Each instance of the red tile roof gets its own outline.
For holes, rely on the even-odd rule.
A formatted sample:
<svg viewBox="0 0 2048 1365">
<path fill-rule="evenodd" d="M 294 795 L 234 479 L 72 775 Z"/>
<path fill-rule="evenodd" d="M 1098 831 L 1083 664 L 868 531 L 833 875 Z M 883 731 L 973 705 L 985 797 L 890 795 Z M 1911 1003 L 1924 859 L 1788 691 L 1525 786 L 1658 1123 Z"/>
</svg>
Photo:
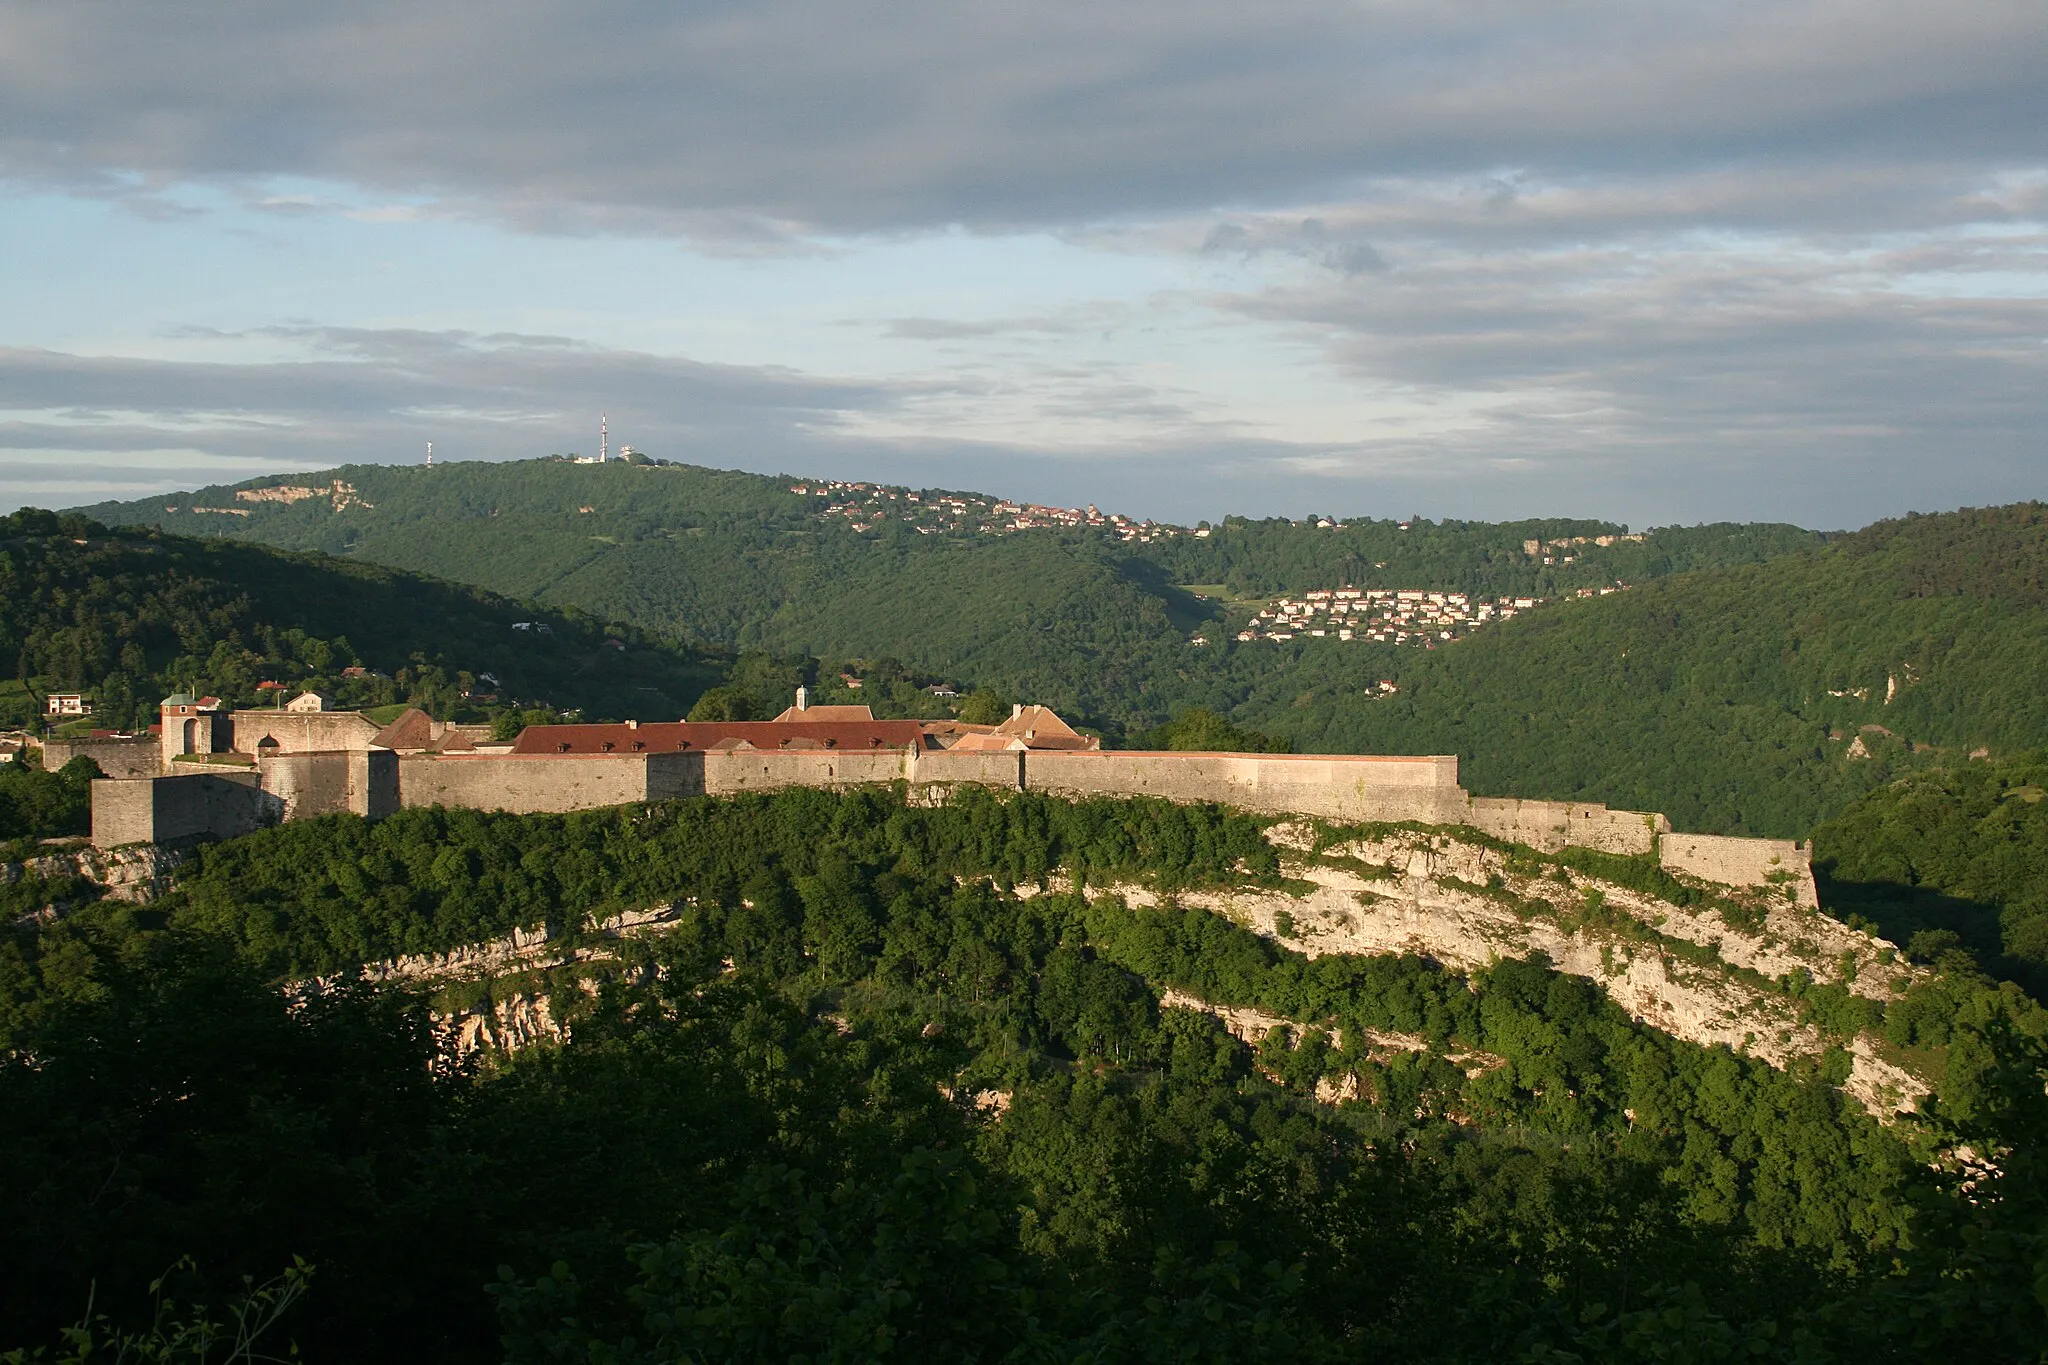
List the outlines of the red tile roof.
<svg viewBox="0 0 2048 1365">
<path fill-rule="evenodd" d="M 997 736 L 1018 738 L 1030 750 L 1099 750 L 1101 740 L 1077 733 L 1049 708 L 1037 705 L 1024 705 L 1015 709 L 1010 717 L 997 726 L 994 732 Z"/>
<path fill-rule="evenodd" d="M 1026 742 L 1018 737 L 993 733 L 982 733 L 974 732 L 961 735 L 950 745 L 952 750 L 962 752 L 1003 751 L 1022 750 L 1027 747 Z"/>
<path fill-rule="evenodd" d="M 372 746 L 404 751 L 419 751 L 449 753 L 475 751 L 474 734 L 489 732 L 483 727 L 462 727 L 434 720 L 429 714 L 418 708 L 410 708 L 376 734 L 370 741 Z"/>
<path fill-rule="evenodd" d="M 902 720 L 730 722 L 554 725 L 528 727 L 519 736 L 511 752 L 521 755 L 559 755 L 622 754 L 750 747 L 758 750 L 825 749 L 864 751 L 874 749 L 936 750 L 941 745 L 925 735 L 918 721 Z"/>
<path fill-rule="evenodd" d="M 411 708 L 402 713 L 378 732 L 371 741 L 374 746 L 393 749 L 425 749 L 430 747 L 434 738 L 434 725 L 431 716 L 421 709 Z"/>
</svg>

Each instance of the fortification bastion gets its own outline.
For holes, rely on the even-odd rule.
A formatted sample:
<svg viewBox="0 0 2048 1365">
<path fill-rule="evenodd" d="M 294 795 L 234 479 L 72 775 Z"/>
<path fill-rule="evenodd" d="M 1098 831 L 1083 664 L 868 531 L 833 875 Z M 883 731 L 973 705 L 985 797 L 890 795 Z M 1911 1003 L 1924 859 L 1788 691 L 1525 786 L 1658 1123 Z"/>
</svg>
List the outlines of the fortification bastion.
<svg viewBox="0 0 2048 1365">
<path fill-rule="evenodd" d="M 1817 904 L 1807 851 L 1797 842 L 1674 833 L 1662 814 L 1611 810 L 1597 803 L 1473 797 L 1460 786 L 1456 756 L 1254 754 L 1101 750 L 1040 708 L 1025 708 L 1005 727 L 862 719 L 866 708 L 834 708 L 831 720 L 793 710 L 783 721 L 700 724 L 686 722 L 528 727 L 509 747 L 481 748 L 462 729 L 411 715 L 378 730 L 354 713 L 310 712 L 280 723 L 280 713 L 228 713 L 213 700 L 176 696 L 165 701 L 165 775 L 104 779 L 93 786 L 94 841 L 99 847 L 229 837 L 275 822 L 346 812 L 373 819 L 419 805 L 543 813 L 801 786 L 833 789 L 904 782 L 922 801 L 939 802 L 959 784 L 1073 797 L 1136 796 L 1224 804 L 1260 814 L 1315 817 L 1340 824 L 1401 823 L 1464 827 L 1550 853 L 1570 845 L 1632 856 L 1656 855 L 1664 866 L 1727 885 L 1782 885 L 1801 906 Z M 286 734 L 293 744 L 335 743 L 328 749 L 298 749 L 254 739 L 259 722 L 265 738 Z"/>
</svg>

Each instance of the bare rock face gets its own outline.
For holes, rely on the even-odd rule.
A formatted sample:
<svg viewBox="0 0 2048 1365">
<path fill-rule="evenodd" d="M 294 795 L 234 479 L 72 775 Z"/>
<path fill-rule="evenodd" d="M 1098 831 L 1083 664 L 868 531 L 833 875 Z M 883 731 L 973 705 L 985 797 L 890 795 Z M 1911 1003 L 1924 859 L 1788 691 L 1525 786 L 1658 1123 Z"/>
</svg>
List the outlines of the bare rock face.
<svg viewBox="0 0 2048 1365">
<path fill-rule="evenodd" d="M 65 841 L 46 852 L 17 863 L 0 863 L 0 887 L 11 886 L 30 878 L 58 884 L 83 883 L 81 893 L 56 899 L 23 917 L 28 920 L 48 920 L 57 918 L 84 904 L 101 898 L 147 906 L 169 890 L 173 870 L 185 859 L 181 850 L 151 844 L 104 851 L 82 841 Z"/>
<path fill-rule="evenodd" d="M 1685 907 L 1554 864 L 1537 871 L 1496 848 L 1448 832 L 1404 831 L 1317 849 L 1312 828 L 1296 824 L 1270 830 L 1294 889 L 1240 888 L 1180 893 L 1178 903 L 1215 912 L 1304 953 L 1417 954 L 1466 971 L 1542 951 L 1557 969 L 1594 980 L 1633 1017 L 1681 1039 L 1709 1046 L 1721 1044 L 1782 1068 L 1795 1059 L 1817 1057 L 1836 1042 L 1802 1019 L 1796 1001 L 1782 983 L 1795 978 L 1833 984 L 1875 1001 L 1892 1000 L 1924 972 L 1905 963 L 1894 946 L 1842 925 L 1803 903 L 1795 888 L 1700 886 L 1703 904 Z M 1846 1043 L 1853 1067 L 1844 1089 L 1879 1118 L 1912 1108 L 1930 1087 L 1884 1055 L 1882 1042 L 1861 1036 Z M 1190 1002 L 1219 1015 L 1240 1038 L 1286 1021 Z M 1112 888 L 1133 905 L 1157 904 L 1160 898 L 1142 886 Z"/>
<path fill-rule="evenodd" d="M 510 1052 L 539 1043 L 561 1042 L 567 1032 L 553 1012 L 550 995 L 522 993 L 497 1001 L 488 1007 L 454 1013 L 440 1017 L 443 1046 L 459 1057 L 481 1052 Z"/>
<path fill-rule="evenodd" d="M 473 983 L 488 990 L 488 999 L 474 1004 L 452 1004 L 436 1009 L 435 1022 L 443 1050 L 453 1057 L 512 1052 L 536 1044 L 562 1042 L 569 1036 L 570 1023 L 556 1002 L 563 992 L 593 994 L 598 986 L 587 977 L 575 976 L 567 987 L 551 980 L 555 973 L 615 961 L 618 940 L 673 928 L 685 911 L 683 903 L 673 902 L 622 912 L 574 934 L 544 925 L 441 953 L 402 956 L 299 982 L 289 992 L 298 997 L 321 994 L 353 981 L 437 988 Z"/>
</svg>

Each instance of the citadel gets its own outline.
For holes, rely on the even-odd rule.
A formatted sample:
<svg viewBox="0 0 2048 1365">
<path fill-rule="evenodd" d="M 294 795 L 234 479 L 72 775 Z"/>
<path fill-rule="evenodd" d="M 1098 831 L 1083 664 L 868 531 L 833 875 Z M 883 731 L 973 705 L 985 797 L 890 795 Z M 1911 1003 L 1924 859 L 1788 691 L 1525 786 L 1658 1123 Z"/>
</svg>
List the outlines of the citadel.
<svg viewBox="0 0 2048 1365">
<path fill-rule="evenodd" d="M 230 709 L 213 697 L 165 697 L 156 737 L 49 746 L 44 759 L 51 767 L 84 753 L 110 775 L 92 784 L 92 839 L 101 848 L 233 837 L 276 823 L 341 812 L 375 820 L 409 807 L 441 806 L 523 813 L 556 812 L 799 786 L 834 788 L 903 783 L 921 800 L 940 801 L 958 784 L 1076 797 L 1141 795 L 1347 823 L 1400 822 L 1463 828 L 1551 852 L 1569 845 L 1634 856 L 1654 854 L 1666 869 L 1731 886 L 1779 885 L 1801 906 L 1817 904 L 1807 850 L 1795 841 L 1675 833 L 1662 814 L 1613 810 L 1601 804 L 1471 796 L 1460 784 L 1456 756 L 1319 755 L 1112 751 L 1072 729 L 1047 707 L 1019 705 L 1001 725 L 875 719 L 867 706 L 809 706 L 800 688 L 794 705 L 772 721 L 579 724 L 528 727 L 511 742 L 492 742 L 488 728 L 438 722 L 415 708 L 382 727 L 360 712 L 332 710 L 325 696 L 308 692 L 279 708 Z"/>
</svg>

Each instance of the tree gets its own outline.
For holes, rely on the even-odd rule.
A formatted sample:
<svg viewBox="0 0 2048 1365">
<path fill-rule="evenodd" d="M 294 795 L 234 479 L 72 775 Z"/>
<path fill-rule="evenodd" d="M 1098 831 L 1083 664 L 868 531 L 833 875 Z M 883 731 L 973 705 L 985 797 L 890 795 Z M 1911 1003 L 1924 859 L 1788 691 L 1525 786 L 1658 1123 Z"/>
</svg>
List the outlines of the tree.
<svg viewBox="0 0 2048 1365">
<path fill-rule="evenodd" d="M 1194 708 L 1182 712 L 1167 724 L 1136 736 L 1132 742 L 1135 748 L 1157 750 L 1270 753 L 1285 753 L 1293 751 L 1289 741 L 1235 725 L 1222 715 L 1204 708 Z"/>
<path fill-rule="evenodd" d="M 999 724 L 1009 716 L 1011 707 L 998 693 L 983 687 L 971 693 L 962 701 L 958 718 L 967 724 L 986 725 Z"/>
<path fill-rule="evenodd" d="M 743 688 L 727 685 L 722 685 L 708 690 L 697 699 L 686 718 L 691 722 L 706 723 L 748 721 L 758 719 L 753 698 Z"/>
</svg>

